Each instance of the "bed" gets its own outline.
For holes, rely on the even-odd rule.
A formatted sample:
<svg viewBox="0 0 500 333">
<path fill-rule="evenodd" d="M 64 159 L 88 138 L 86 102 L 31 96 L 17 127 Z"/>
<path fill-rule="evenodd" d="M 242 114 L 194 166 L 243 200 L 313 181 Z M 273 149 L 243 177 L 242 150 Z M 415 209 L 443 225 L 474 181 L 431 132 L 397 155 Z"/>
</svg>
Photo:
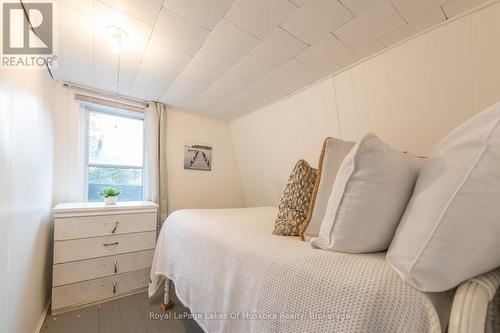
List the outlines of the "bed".
<svg viewBox="0 0 500 333">
<path fill-rule="evenodd" d="M 423 293 L 404 283 L 384 259 L 385 253 L 353 255 L 315 249 L 297 238 L 272 235 L 276 209 L 271 207 L 236 209 L 182 210 L 172 213 L 165 222 L 160 233 L 151 271 L 149 290 L 150 297 L 163 291 L 162 286 L 165 282 L 166 301 L 172 281 L 179 300 L 191 310 L 195 319 L 205 332 L 435 332 L 443 332 L 448 325 L 455 290 L 442 293 Z"/>
</svg>

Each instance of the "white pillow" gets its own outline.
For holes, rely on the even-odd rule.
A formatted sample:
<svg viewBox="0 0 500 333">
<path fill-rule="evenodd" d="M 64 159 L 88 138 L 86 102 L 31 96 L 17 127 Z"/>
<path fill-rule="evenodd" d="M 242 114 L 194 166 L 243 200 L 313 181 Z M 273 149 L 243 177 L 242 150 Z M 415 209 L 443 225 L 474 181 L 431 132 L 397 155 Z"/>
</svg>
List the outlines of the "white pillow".
<svg viewBox="0 0 500 333">
<path fill-rule="evenodd" d="M 417 158 L 394 150 L 373 134 L 368 134 L 356 145 L 345 158 L 339 169 L 329 200 L 328 205 L 320 230 L 319 237 L 311 240 L 312 246 L 324 249 L 352 253 L 359 253 L 383 251 L 387 249 L 389 245 L 410 197 L 418 174 L 421 163 Z"/>
<path fill-rule="evenodd" d="M 387 255 L 387 259 L 404 280 L 420 290 L 434 292 L 450 289 L 467 279 L 481 274 L 500 266 L 500 103 L 484 111 L 460 126 L 440 142 L 434 149 L 432 156 L 423 166 L 412 197 Z"/>
<path fill-rule="evenodd" d="M 321 224 L 323 220 L 327 206 L 328 200 L 330 196 L 337 173 L 340 166 L 345 157 L 355 144 L 354 142 L 346 141 L 331 137 L 327 137 L 324 141 L 321 154 L 318 165 L 318 173 L 320 177 L 318 178 L 316 186 L 314 190 L 313 199 L 314 204 L 310 220 L 306 222 L 306 227 L 304 231 L 301 235 L 301 238 L 308 237 L 314 237 L 318 236 Z"/>
</svg>

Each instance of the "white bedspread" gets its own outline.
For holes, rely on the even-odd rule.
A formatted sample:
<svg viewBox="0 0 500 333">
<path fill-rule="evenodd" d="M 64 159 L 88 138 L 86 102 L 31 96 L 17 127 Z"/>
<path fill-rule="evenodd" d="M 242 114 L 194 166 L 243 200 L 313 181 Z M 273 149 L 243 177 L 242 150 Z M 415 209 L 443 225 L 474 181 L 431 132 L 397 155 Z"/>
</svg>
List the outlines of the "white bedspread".
<svg viewBox="0 0 500 333">
<path fill-rule="evenodd" d="M 403 282 L 384 260 L 385 253 L 358 255 L 336 253 L 319 249 L 313 249 L 309 243 L 300 241 L 296 238 L 272 235 L 276 208 L 256 208 L 213 210 L 185 210 L 174 212 L 169 216 L 160 233 L 151 271 L 150 296 L 157 292 L 166 276 L 174 282 L 178 298 L 189 308 L 202 328 L 208 332 L 441 332 L 440 320 L 447 321 L 452 293 L 428 294 L 420 292 Z"/>
</svg>

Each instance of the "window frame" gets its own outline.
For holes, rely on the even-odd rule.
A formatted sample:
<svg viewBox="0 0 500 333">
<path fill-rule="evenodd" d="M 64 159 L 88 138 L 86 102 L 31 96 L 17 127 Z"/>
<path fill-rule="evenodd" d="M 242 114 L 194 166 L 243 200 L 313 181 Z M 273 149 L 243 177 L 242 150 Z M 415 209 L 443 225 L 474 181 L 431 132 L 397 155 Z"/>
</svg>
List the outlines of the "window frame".
<svg viewBox="0 0 500 333">
<path fill-rule="evenodd" d="M 84 187 L 84 201 L 89 203 L 88 192 L 88 188 L 89 184 L 88 173 L 90 167 L 114 168 L 121 169 L 142 169 L 142 188 L 140 201 L 144 201 L 145 189 L 145 177 L 146 155 L 146 142 L 144 120 L 144 114 L 142 113 L 127 110 L 117 109 L 86 102 L 80 102 L 80 108 L 84 110 L 85 115 L 84 116 L 85 121 L 84 128 Z M 142 133 L 143 137 L 143 154 L 142 167 L 135 166 L 119 165 L 109 164 L 89 163 L 89 130 L 90 112 L 100 113 L 110 115 L 132 119 L 137 119 L 143 121 L 143 129 Z M 124 202 L 130 202 L 129 200 Z"/>
</svg>

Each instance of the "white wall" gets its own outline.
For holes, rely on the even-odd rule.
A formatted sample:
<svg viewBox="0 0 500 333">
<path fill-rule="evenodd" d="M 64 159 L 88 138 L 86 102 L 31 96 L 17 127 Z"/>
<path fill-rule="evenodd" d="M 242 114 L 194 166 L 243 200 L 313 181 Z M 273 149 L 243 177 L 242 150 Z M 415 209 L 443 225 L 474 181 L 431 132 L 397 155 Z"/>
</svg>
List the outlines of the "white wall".
<svg viewBox="0 0 500 333">
<path fill-rule="evenodd" d="M 57 83 L 55 96 L 54 125 L 54 176 L 53 180 L 54 196 L 54 203 L 71 202 L 82 201 L 84 197 L 84 161 L 82 160 L 84 155 L 84 144 L 85 140 L 84 125 L 85 117 L 78 104 L 74 99 L 73 94 L 70 90 Z"/>
<path fill-rule="evenodd" d="M 323 139 L 327 136 L 334 136 L 355 141 L 368 132 L 374 132 L 394 147 L 421 155 L 428 154 L 433 145 L 457 125 L 500 99 L 500 5 L 498 3 L 443 25 L 403 43 L 353 67 L 274 104 L 270 105 L 232 121 L 230 125 L 241 173 L 245 197 L 248 205 L 276 205 L 280 197 L 286 180 L 297 159 L 304 158 L 316 166 Z"/>
<path fill-rule="evenodd" d="M 167 116 L 167 136 L 168 200 L 169 212 L 184 208 L 228 208 L 244 206 L 240 177 L 232 140 L 228 124 L 221 121 L 195 115 L 176 109 L 169 108 Z M 184 144 L 207 144 L 212 146 L 212 171 L 185 170 L 183 166 L 184 162 Z"/>
<path fill-rule="evenodd" d="M 228 124 L 222 121 L 191 114 L 172 108 L 167 108 L 167 155 L 168 206 L 169 212 L 182 208 L 219 208 L 240 207 L 244 205 L 241 183 L 231 135 Z M 79 157 L 84 153 L 78 150 L 83 148 L 83 127 L 79 125 L 84 119 L 79 108 L 68 89 L 59 85 L 57 89 L 56 125 L 54 129 L 55 143 L 54 199 L 56 203 L 79 201 L 83 200 L 83 162 Z M 195 143 L 209 144 L 213 145 L 213 171 L 196 171 L 183 169 L 184 144 L 197 144 Z"/>
<path fill-rule="evenodd" d="M 78 153 L 77 148 L 81 139 L 78 109 L 74 107 L 67 90 L 55 84 L 46 72 L 41 70 L 1 70 L 0 75 L 0 296 L 0 332 L 33 332 L 42 314 L 50 293 L 52 227 L 51 222 L 51 209 L 55 203 L 73 199 L 77 191 L 75 179 L 79 177 Z M 228 123 L 187 113 L 171 108 L 168 112 L 168 143 L 169 211 L 184 208 L 195 208 L 240 207 L 244 205 L 238 167 Z M 183 145 L 194 143 L 212 144 L 213 148 L 213 170 L 209 172 L 183 170 Z"/>
<path fill-rule="evenodd" d="M 9 332 L 30 333 L 34 331 L 41 317 L 49 295 L 51 251 L 51 222 L 50 214 L 52 203 L 52 159 L 53 155 L 52 112 L 55 85 L 45 70 L 23 69 L 9 70 L 1 69 L 0 74 L 0 296 L 0 331 Z"/>
</svg>

